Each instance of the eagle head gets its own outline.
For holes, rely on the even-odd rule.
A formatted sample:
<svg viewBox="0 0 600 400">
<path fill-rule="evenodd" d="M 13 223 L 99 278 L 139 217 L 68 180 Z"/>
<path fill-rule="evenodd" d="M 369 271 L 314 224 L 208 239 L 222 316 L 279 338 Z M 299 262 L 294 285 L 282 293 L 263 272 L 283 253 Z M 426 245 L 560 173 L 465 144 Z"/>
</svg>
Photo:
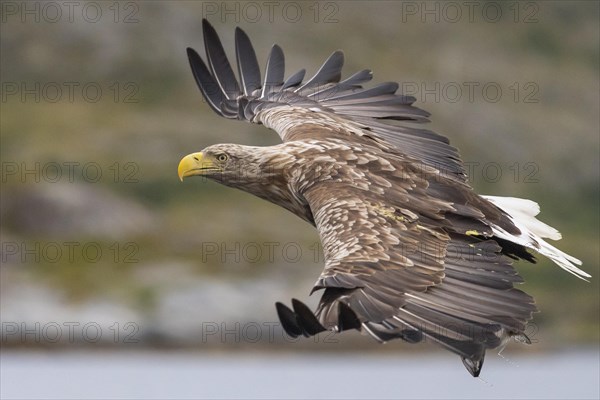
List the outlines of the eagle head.
<svg viewBox="0 0 600 400">
<path fill-rule="evenodd" d="M 229 186 L 241 186 L 246 183 L 257 183 L 264 179 L 264 172 L 262 167 L 264 164 L 264 152 L 261 147 L 237 145 L 238 144 L 219 144 L 210 146 L 199 152 L 189 154 L 181 159 L 178 168 L 178 176 L 183 182 L 183 178 L 191 176 L 202 176 Z"/>
</svg>

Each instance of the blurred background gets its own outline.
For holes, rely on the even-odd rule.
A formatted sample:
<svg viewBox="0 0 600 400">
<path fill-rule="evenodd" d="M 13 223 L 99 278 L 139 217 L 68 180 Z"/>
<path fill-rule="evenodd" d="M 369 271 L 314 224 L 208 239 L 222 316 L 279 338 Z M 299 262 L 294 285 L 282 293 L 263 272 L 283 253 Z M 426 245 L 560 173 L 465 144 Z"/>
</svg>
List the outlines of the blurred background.
<svg viewBox="0 0 600 400">
<path fill-rule="evenodd" d="M 390 397 L 547 397 L 598 398 L 599 296 L 599 6 L 597 2 L 365 2 L 15 2 L 1 2 L 1 191 L 0 196 L 1 242 L 0 295 L 2 398 L 64 397 Z M 405 93 L 417 97 L 416 105 L 432 113 L 430 128 L 449 137 L 466 162 L 472 184 L 479 193 L 530 198 L 541 204 L 540 218 L 563 233 L 558 248 L 583 260 L 583 268 L 594 277 L 586 284 L 541 257 L 536 265 L 520 262 L 518 268 L 526 281 L 520 288 L 535 296 L 539 310 L 528 330 L 534 345 L 512 344 L 499 356 L 490 351 L 480 381 L 471 379 L 457 358 L 429 343 L 413 346 L 398 342 L 381 346 L 355 332 L 294 341 L 282 333 L 273 304 L 294 297 L 306 299 L 324 263 L 316 231 L 292 214 L 247 194 L 196 178 L 180 183 L 175 172 L 181 156 L 219 142 L 265 145 L 278 143 L 277 135 L 263 127 L 222 119 L 209 110 L 193 80 L 184 51 L 189 45 L 203 54 L 202 17 L 214 24 L 230 57 L 234 56 L 234 28 L 239 25 L 250 35 L 262 66 L 273 43 L 281 45 L 286 55 L 286 77 L 302 67 L 314 73 L 332 51 L 343 48 L 346 56 L 345 77 L 365 67 L 374 70 L 374 82 L 398 81 Z M 425 376 L 461 384 L 455 390 L 415 385 Z M 326 385 L 321 375 L 347 381 L 345 385 Z M 391 383 L 400 379 L 404 392 Z M 317 293 L 308 303 L 317 304 Z"/>
</svg>

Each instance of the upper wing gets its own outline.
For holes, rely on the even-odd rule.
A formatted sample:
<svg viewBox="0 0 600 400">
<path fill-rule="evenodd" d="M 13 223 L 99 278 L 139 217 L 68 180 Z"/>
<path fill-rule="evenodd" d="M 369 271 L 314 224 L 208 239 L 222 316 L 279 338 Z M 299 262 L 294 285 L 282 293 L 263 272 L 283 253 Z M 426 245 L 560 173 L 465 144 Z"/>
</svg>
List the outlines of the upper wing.
<svg viewBox="0 0 600 400">
<path fill-rule="evenodd" d="M 429 113 L 413 106 L 414 97 L 396 94 L 398 83 L 386 82 L 365 90 L 361 85 L 373 78 L 370 70 L 362 70 L 341 81 L 341 74 L 344 58 L 342 51 L 334 52 L 311 79 L 304 80 L 305 71 L 301 70 L 284 80 L 285 63 L 283 51 L 276 44 L 271 48 L 263 80 L 255 52 L 249 39 L 243 30 L 236 28 L 235 43 L 239 84 L 216 32 L 207 20 L 202 20 L 207 63 L 191 48 L 187 49 L 189 61 L 197 84 L 211 108 L 223 117 L 260 123 L 275 130 L 284 141 L 301 139 L 313 134 L 316 126 L 320 135 L 344 137 L 350 135 L 364 136 L 376 141 L 384 143 L 421 162 L 439 169 L 461 181 L 466 179 L 463 166 L 456 149 L 449 145 L 448 139 L 429 130 L 403 125 L 403 122 L 419 123 L 428 121 Z"/>
<path fill-rule="evenodd" d="M 382 342 L 397 337 L 414 343 L 425 337 L 435 341 L 461 356 L 468 370 L 476 377 L 481 367 L 486 349 L 498 347 L 512 336 L 524 337 L 525 326 L 535 310 L 532 298 L 512 285 L 522 281 L 496 241 L 464 231 L 460 221 L 469 220 L 472 227 L 481 226 L 481 222 L 468 213 L 433 196 L 430 185 L 410 171 L 404 171 L 404 184 L 384 189 L 383 194 L 375 188 L 366 191 L 356 187 L 325 182 L 310 189 L 304 194 L 311 207 L 324 249 L 326 266 L 314 289 L 325 289 L 316 314 L 320 324 L 326 329 L 341 330 L 355 328 L 368 333 Z M 279 305 L 280 315 L 286 310 Z M 295 304 L 296 313 L 302 308 Z"/>
</svg>

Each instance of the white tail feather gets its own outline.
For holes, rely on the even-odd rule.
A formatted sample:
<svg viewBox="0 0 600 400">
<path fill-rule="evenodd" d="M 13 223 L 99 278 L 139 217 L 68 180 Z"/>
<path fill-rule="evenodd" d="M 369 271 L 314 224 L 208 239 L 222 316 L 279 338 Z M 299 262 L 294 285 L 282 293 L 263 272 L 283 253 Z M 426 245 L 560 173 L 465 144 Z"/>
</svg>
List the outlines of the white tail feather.
<svg viewBox="0 0 600 400">
<path fill-rule="evenodd" d="M 561 234 L 555 229 L 535 218 L 539 213 L 540 209 L 538 204 L 530 200 L 511 197 L 482 196 L 508 214 L 511 220 L 522 233 L 519 235 L 514 235 L 497 226 L 492 226 L 493 233 L 498 237 L 526 247 L 534 250 L 550 259 L 563 269 L 581 279 L 590 278 L 589 274 L 574 265 L 582 265 L 581 261 L 565 253 L 546 242 L 543 238 L 548 238 L 553 240 L 557 240 L 561 239 Z"/>
</svg>

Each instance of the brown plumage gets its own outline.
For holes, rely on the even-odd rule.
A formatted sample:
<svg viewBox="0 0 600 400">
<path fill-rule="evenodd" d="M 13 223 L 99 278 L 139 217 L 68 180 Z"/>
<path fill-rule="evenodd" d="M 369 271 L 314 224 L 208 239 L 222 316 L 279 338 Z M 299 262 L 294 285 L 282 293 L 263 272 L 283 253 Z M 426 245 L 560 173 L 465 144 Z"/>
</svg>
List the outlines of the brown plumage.
<svg viewBox="0 0 600 400">
<path fill-rule="evenodd" d="M 365 90 L 361 85 L 371 79 L 372 73 L 365 69 L 340 82 L 344 54 L 335 52 L 311 79 L 304 81 L 304 69 L 284 81 L 284 56 L 279 46 L 272 46 L 263 82 L 251 42 L 243 31 L 236 28 L 236 53 L 240 84 L 237 80 L 215 31 L 205 19 L 203 24 L 207 66 L 193 49 L 187 51 L 196 82 L 213 110 L 224 117 L 262 124 L 277 132 L 284 143 L 262 148 L 221 143 L 185 157 L 179 165 L 180 178 L 198 174 L 246 191 L 286 208 L 318 228 L 327 263 L 313 290 L 324 290 L 316 313 L 297 300 L 292 300 L 293 310 L 280 303 L 275 304 L 283 327 L 291 336 L 313 335 L 325 330 L 359 329 L 382 342 L 398 337 L 412 343 L 428 338 L 457 353 L 473 377 L 479 375 L 486 350 L 504 345 L 513 335 L 527 341 L 524 330 L 535 309 L 533 298 L 513 286 L 523 280 L 512 266 L 512 259 L 535 261 L 527 249 L 536 250 L 578 277 L 590 277 L 574 265 L 582 263 L 546 243 L 543 238 L 559 239 L 558 232 L 534 218 L 539 210 L 534 202 L 521 199 L 479 196 L 469 187 L 460 157 L 445 137 L 424 129 L 406 126 L 403 122 L 427 122 L 428 113 L 412 105 L 414 98 L 397 94 L 398 84 L 388 82 Z"/>
</svg>

